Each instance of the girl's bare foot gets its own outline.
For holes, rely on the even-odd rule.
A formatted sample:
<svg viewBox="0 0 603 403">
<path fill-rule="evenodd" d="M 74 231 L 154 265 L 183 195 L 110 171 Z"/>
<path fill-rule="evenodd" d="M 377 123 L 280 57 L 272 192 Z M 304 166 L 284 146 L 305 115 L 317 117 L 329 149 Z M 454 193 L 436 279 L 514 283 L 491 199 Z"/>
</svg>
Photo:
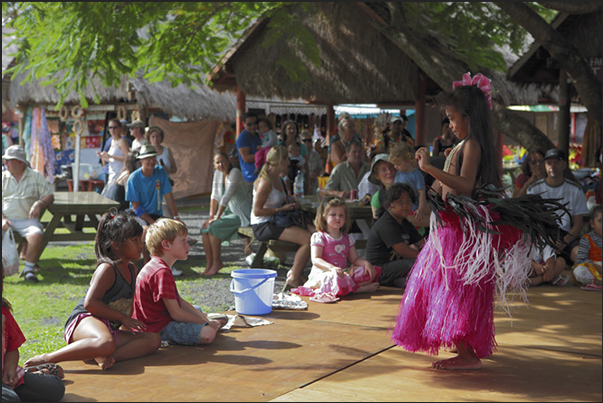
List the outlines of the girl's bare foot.
<svg viewBox="0 0 603 403">
<path fill-rule="evenodd" d="M 51 362 L 47 357 L 47 354 L 42 354 L 31 358 L 24 363 L 24 367 L 32 367 Z"/>
<path fill-rule="evenodd" d="M 482 366 L 481 360 L 476 357 L 461 357 L 460 355 L 449 359 L 442 360 L 432 363 L 432 367 L 436 369 L 445 370 L 473 370 L 480 369 Z"/>
<path fill-rule="evenodd" d="M 112 367 L 115 362 L 115 360 L 113 356 L 108 356 L 106 357 L 101 357 L 95 358 L 96 363 L 100 366 L 102 370 L 107 370 Z"/>
</svg>

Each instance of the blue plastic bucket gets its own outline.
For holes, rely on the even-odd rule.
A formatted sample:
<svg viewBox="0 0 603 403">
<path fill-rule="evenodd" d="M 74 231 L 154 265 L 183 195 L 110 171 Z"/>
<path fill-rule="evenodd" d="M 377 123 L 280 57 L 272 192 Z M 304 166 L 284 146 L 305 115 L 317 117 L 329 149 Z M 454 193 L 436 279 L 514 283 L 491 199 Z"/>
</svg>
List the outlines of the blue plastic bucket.
<svg viewBox="0 0 603 403">
<path fill-rule="evenodd" d="M 235 295 L 235 309 L 237 313 L 248 315 L 262 315 L 271 313 L 275 279 L 277 273 L 275 270 L 261 269 L 243 269 L 239 270 L 235 270 L 231 272 L 232 282 L 231 280 L 230 291 Z"/>
</svg>

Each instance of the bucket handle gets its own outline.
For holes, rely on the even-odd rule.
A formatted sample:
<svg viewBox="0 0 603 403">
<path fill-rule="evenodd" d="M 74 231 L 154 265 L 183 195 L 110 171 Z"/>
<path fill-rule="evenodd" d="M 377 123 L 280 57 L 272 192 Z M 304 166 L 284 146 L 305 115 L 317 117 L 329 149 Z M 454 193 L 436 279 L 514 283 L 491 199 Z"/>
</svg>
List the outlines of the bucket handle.
<svg viewBox="0 0 603 403">
<path fill-rule="evenodd" d="M 262 281 L 257 284 L 253 286 L 248 288 L 241 291 L 236 291 L 234 288 L 234 279 L 232 279 L 230 287 L 230 292 L 231 292 L 235 294 L 242 294 L 252 290 L 260 286 L 266 282 L 269 278 L 270 277 L 265 277 Z"/>
</svg>

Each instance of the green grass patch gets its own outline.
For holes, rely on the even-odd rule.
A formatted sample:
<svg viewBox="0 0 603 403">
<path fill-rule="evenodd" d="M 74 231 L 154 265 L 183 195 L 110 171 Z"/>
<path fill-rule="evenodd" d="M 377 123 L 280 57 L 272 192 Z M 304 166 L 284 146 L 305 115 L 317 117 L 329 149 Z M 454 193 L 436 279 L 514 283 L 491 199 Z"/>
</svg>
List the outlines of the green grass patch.
<svg viewBox="0 0 603 403">
<path fill-rule="evenodd" d="M 80 299 L 84 296 L 96 267 L 93 242 L 82 242 L 67 246 L 49 244 L 44 251 L 39 263 L 43 270 L 37 274 L 40 282 L 36 284 L 27 283 L 16 275 L 5 278 L 3 296 L 13 305 L 13 314 L 27 340 L 20 348 L 20 365 L 33 356 L 58 349 L 66 345 L 63 336 L 63 327 L 72 310 Z M 209 282 L 216 281 L 223 283 L 230 279 L 230 272 L 241 267 L 233 266 L 224 268 L 218 275 L 208 278 L 197 275 L 205 269 L 205 258 L 200 256 L 190 256 L 188 260 L 178 262 L 176 267 L 184 272 L 184 276 L 176 278 L 179 294 L 188 301 L 201 307 L 205 312 L 222 312 L 230 307 L 222 304 L 216 304 L 204 295 L 204 290 Z M 220 287 L 226 286 L 220 283 Z"/>
</svg>

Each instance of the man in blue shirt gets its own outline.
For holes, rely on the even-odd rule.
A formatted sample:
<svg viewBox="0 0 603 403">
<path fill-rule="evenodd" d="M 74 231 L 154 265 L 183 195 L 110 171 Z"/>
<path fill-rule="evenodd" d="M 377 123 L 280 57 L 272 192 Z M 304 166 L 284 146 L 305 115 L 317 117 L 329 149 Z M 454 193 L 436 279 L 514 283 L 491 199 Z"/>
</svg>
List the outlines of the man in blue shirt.
<svg viewBox="0 0 603 403">
<path fill-rule="evenodd" d="M 125 199 L 130 202 L 130 206 L 138 218 L 138 220 L 144 227 L 150 225 L 163 216 L 162 203 L 164 195 L 171 211 L 175 213 L 173 219 L 180 220 L 168 176 L 163 167 L 157 165 L 156 155 L 158 155 L 155 148 L 151 145 L 143 145 L 137 158 L 141 161 L 142 166 L 130 174 L 127 182 L 126 189 Z M 150 259 L 150 255 L 145 246 L 143 252 L 145 263 Z"/>
<path fill-rule="evenodd" d="M 253 184 L 257 178 L 257 174 L 255 174 L 255 153 L 262 143 L 259 135 L 257 131 L 258 125 L 258 119 L 256 114 L 248 111 L 243 117 L 245 128 L 239 135 L 236 142 L 236 146 L 238 150 L 240 167 L 247 189 L 248 194 L 251 200 Z"/>
</svg>

